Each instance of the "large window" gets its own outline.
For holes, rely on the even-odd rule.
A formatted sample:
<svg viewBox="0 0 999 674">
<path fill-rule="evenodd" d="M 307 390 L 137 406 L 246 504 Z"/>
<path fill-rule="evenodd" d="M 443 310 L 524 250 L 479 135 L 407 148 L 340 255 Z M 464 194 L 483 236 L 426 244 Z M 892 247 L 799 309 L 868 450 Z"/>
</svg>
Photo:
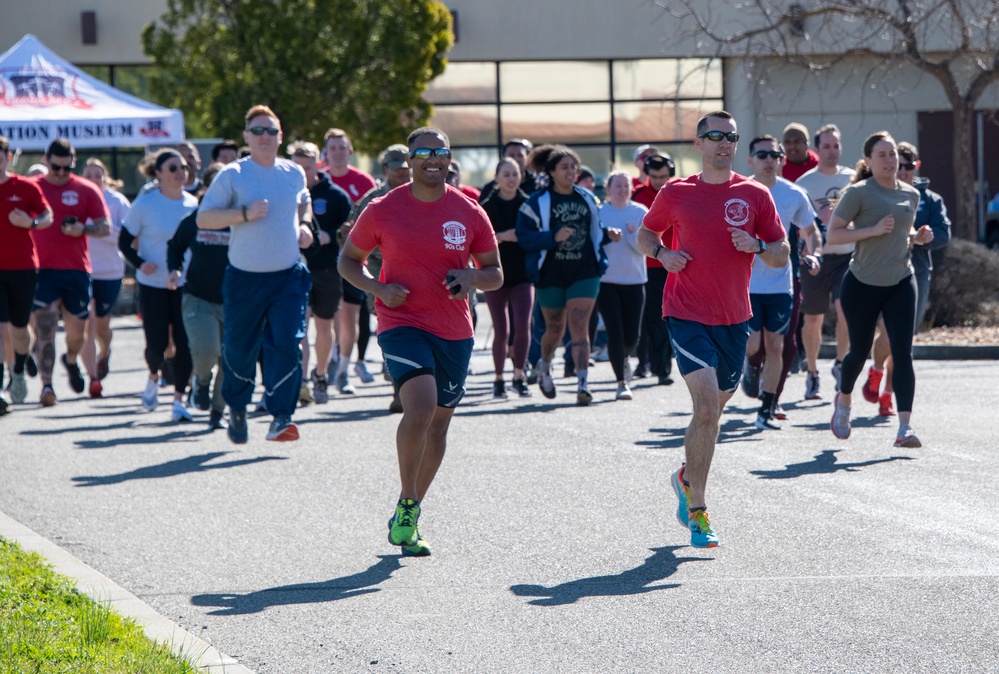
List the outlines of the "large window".
<svg viewBox="0 0 999 674">
<path fill-rule="evenodd" d="M 674 156 L 681 176 L 698 170 L 692 141 L 697 120 L 706 112 L 723 108 L 723 79 L 719 59 L 682 59 L 596 60 L 578 61 L 450 62 L 445 72 L 431 84 L 425 98 L 436 106 L 432 123 L 448 132 L 456 155 L 463 158 L 463 182 L 477 186 L 490 181 L 501 144 L 512 138 L 525 137 L 536 144 L 555 142 L 571 145 L 599 178 L 616 166 L 638 174 L 631 160 L 637 147 L 649 143 Z"/>
</svg>

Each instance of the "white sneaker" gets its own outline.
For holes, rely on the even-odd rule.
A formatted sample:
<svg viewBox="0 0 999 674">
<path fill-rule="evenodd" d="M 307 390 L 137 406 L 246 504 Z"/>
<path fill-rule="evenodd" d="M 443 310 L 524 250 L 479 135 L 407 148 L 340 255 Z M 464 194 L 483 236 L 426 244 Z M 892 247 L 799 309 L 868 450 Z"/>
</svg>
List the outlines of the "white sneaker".
<svg viewBox="0 0 999 674">
<path fill-rule="evenodd" d="M 10 392 L 12 403 L 20 404 L 24 402 L 26 398 L 28 390 L 25 374 L 11 373 Z"/>
<path fill-rule="evenodd" d="M 633 398 L 632 392 L 630 388 L 627 383 L 623 383 L 618 386 L 616 394 L 616 400 L 632 400 Z"/>
<path fill-rule="evenodd" d="M 147 378 L 145 389 L 142 395 L 141 403 L 143 408 L 149 411 L 155 410 L 158 404 L 158 395 L 159 391 L 158 382 Z"/>
<path fill-rule="evenodd" d="M 171 415 L 172 421 L 176 423 L 181 422 L 191 421 L 194 419 L 181 400 L 174 400 Z"/>
</svg>

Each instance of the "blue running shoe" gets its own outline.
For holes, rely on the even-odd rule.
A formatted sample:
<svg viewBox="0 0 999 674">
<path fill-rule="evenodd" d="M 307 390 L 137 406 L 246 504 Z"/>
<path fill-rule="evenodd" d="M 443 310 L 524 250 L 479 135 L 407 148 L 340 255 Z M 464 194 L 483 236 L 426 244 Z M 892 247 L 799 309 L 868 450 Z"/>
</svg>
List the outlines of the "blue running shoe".
<svg viewBox="0 0 999 674">
<path fill-rule="evenodd" d="M 680 468 L 671 475 L 671 483 L 678 498 L 679 502 L 676 514 L 679 522 L 684 528 L 688 528 L 689 488 L 683 480 L 685 464 L 682 464 Z"/>
<path fill-rule="evenodd" d="M 710 522 L 707 510 L 703 508 L 698 508 L 690 511 L 688 524 L 691 534 L 691 546 L 701 548 L 710 548 L 717 547 L 719 543 L 718 538 L 713 529 Z"/>
<path fill-rule="evenodd" d="M 400 499 L 397 505 L 394 516 L 388 521 L 389 530 L 388 539 L 391 544 L 397 546 L 416 546 L 418 541 L 418 521 L 421 510 L 417 501 L 410 499 Z"/>
</svg>

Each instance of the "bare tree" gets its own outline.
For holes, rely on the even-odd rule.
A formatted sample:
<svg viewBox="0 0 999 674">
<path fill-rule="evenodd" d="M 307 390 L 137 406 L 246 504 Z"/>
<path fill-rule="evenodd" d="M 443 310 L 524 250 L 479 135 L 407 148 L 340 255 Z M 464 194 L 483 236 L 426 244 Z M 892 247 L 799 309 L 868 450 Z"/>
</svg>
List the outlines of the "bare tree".
<svg viewBox="0 0 999 674">
<path fill-rule="evenodd" d="M 903 66 L 911 66 L 939 81 L 953 112 L 954 144 L 952 158 L 957 202 L 954 206 L 955 236 L 977 239 L 976 176 L 974 141 L 977 104 L 989 85 L 999 80 L 999 13 L 994 0 L 803 0 L 799 3 L 776 0 L 651 0 L 676 18 L 677 37 L 692 38 L 700 51 L 721 57 L 734 56 L 748 59 L 777 58 L 807 70 L 809 76 L 821 78 L 836 67 L 861 58 L 869 69 L 867 74 L 891 94 L 892 76 Z"/>
</svg>

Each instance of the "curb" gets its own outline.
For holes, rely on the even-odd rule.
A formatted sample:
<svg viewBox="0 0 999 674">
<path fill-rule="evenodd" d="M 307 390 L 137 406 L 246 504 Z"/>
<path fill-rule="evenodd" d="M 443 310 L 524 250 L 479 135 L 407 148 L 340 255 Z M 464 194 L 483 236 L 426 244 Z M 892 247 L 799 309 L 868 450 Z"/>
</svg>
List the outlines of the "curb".
<svg viewBox="0 0 999 674">
<path fill-rule="evenodd" d="M 913 349 L 913 358 L 919 360 L 999 360 L 999 345 L 951 345 L 929 344 L 914 344 Z M 834 342 L 824 342 L 820 348 L 819 357 L 823 359 L 834 359 L 836 355 L 836 347 Z"/>
<path fill-rule="evenodd" d="M 75 579 L 77 590 L 122 615 L 133 620 L 142 627 L 146 636 L 152 641 L 164 644 L 175 654 L 186 658 L 196 666 L 211 674 L 254 674 L 253 670 L 239 664 L 235 659 L 220 652 L 209 643 L 193 635 L 178 625 L 157 613 L 143 601 L 69 553 L 0 511 L 0 537 L 17 544 L 23 549 L 41 554 L 57 573 Z"/>
</svg>

